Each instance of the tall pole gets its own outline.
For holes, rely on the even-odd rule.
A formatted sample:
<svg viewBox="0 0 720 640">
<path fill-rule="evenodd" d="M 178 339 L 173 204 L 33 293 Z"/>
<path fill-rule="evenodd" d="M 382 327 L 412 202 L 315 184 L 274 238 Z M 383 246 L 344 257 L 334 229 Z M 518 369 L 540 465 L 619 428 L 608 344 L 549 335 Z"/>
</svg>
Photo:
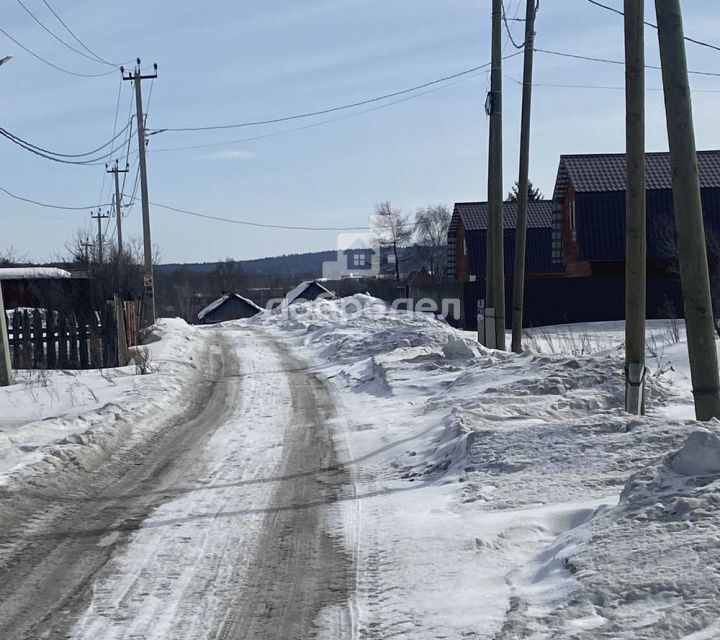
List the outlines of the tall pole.
<svg viewBox="0 0 720 640">
<path fill-rule="evenodd" d="M 140 60 L 138 57 L 136 69 L 131 73 L 125 74 L 122 66 L 123 80 L 133 81 L 135 88 L 138 144 L 143 224 L 144 262 L 144 299 L 142 321 L 144 328 L 154 323 L 156 318 L 155 307 L 153 267 L 148 188 L 146 164 L 145 121 L 143 113 L 141 84 L 142 80 L 157 78 L 157 63 L 153 68 L 153 74 L 143 75 L 140 68 Z"/>
<path fill-rule="evenodd" d="M 626 314 L 625 329 L 625 408 L 627 412 L 636 415 L 644 414 L 646 291 L 646 201 L 645 178 L 645 77 L 644 34 L 644 0 L 624 0 L 625 38 L 626 118 L 626 266 L 625 301 Z"/>
<path fill-rule="evenodd" d="M 520 151 L 517 208 L 514 267 L 513 284 L 512 352 L 522 353 L 522 337 L 526 248 L 530 146 L 531 110 L 534 53 L 535 19 L 539 0 L 527 0 L 524 51 L 524 60 Z"/>
<path fill-rule="evenodd" d="M 118 254 L 122 256 L 123 250 L 122 223 L 122 217 L 121 198 L 119 178 L 119 173 L 128 173 L 128 167 L 122 170 L 119 169 L 118 161 L 116 159 L 114 166 L 108 170 L 106 167 L 106 173 L 114 173 L 115 193 L 115 208 L 118 250 Z"/>
<path fill-rule="evenodd" d="M 7 322 L 2 292 L 2 281 L 0 281 L 0 386 L 9 386 L 13 381 L 8 337 Z"/>
<path fill-rule="evenodd" d="M 687 339 L 696 416 L 699 421 L 720 418 L 720 386 L 708 268 L 690 90 L 688 77 L 682 16 L 679 0 L 655 0 L 671 165 L 674 207 Z"/>
<path fill-rule="evenodd" d="M 91 214 L 92 218 L 97 220 L 98 226 L 98 238 L 97 242 L 98 250 L 98 259 L 99 263 L 103 263 L 103 245 L 102 220 L 109 218 L 109 214 L 102 214 L 100 209 L 97 214 Z"/>
<path fill-rule="evenodd" d="M 7 327 L 7 321 L 2 293 L 2 285 L 0 280 L 0 386 L 9 386 L 12 382 L 12 372 L 9 348 L 8 332 Z M 8 62 L 13 56 L 5 56 L 0 59 L 0 66 Z"/>
<path fill-rule="evenodd" d="M 492 0 L 492 50 L 490 108 L 490 132 L 489 201 L 489 226 L 492 230 L 491 239 L 493 268 L 492 279 L 493 306 L 495 310 L 495 327 L 496 333 L 495 348 L 505 350 L 505 298 L 504 275 L 503 218 L 503 194 L 502 189 L 503 181 L 502 158 L 502 0 Z"/>
</svg>

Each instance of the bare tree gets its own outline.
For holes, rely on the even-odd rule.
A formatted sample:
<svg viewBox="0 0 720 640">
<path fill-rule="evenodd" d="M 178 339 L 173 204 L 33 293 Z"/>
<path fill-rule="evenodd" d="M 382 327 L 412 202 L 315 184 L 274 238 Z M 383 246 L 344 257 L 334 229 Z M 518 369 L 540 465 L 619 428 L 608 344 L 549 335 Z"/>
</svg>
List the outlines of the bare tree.
<svg viewBox="0 0 720 640">
<path fill-rule="evenodd" d="M 452 214 L 446 205 L 433 205 L 417 210 L 415 218 L 415 231 L 417 242 L 422 248 L 427 259 L 433 282 L 437 284 L 443 280 L 446 268 L 447 250 L 447 236 Z"/>
<path fill-rule="evenodd" d="M 388 201 L 377 203 L 371 225 L 374 240 L 382 246 L 392 246 L 394 255 L 396 280 L 400 283 L 400 273 L 398 253 L 398 247 L 403 247 L 410 243 L 413 235 L 413 229 L 408 215 L 403 215 L 400 209 L 394 209 Z"/>
<path fill-rule="evenodd" d="M 14 246 L 11 245 L 0 250 L 0 267 L 12 267 L 27 262 L 27 255 L 20 255 Z"/>
</svg>

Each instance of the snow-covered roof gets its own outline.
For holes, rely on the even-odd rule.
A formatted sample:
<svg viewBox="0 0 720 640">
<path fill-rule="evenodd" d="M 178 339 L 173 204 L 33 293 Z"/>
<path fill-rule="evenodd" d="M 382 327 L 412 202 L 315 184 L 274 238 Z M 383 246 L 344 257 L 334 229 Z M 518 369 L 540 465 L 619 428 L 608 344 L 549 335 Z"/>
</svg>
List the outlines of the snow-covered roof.
<svg viewBox="0 0 720 640">
<path fill-rule="evenodd" d="M 205 316 L 214 311 L 224 304 L 228 300 L 233 297 L 238 299 L 261 312 L 263 309 L 250 300 L 236 293 L 231 294 L 225 294 L 220 298 L 204 308 L 198 314 L 198 319 L 202 320 Z"/>
<path fill-rule="evenodd" d="M 50 267 L 27 267 L 15 268 L 0 268 L 0 280 L 44 279 L 62 279 L 71 278 L 71 272 L 62 269 Z"/>
<path fill-rule="evenodd" d="M 316 280 L 304 281 L 302 282 L 285 295 L 285 304 L 291 304 L 295 300 L 301 297 L 310 286 L 315 285 L 334 298 L 333 294 Z"/>
</svg>

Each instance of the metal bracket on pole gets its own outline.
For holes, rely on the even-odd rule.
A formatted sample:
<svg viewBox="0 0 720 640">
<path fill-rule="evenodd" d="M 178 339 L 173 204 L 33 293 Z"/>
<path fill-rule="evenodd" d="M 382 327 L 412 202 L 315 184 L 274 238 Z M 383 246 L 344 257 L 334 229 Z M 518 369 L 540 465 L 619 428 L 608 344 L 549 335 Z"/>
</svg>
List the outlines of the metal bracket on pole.
<svg viewBox="0 0 720 640">
<path fill-rule="evenodd" d="M 645 377 L 647 369 L 643 363 L 628 363 L 625 370 L 626 378 L 626 398 L 625 400 L 626 412 L 635 415 L 644 415 L 644 405 Z"/>
<path fill-rule="evenodd" d="M 488 348 L 493 349 L 497 348 L 496 335 L 496 320 L 495 309 L 490 307 L 485 307 L 485 301 L 478 301 L 478 338 L 479 342 Z"/>
</svg>

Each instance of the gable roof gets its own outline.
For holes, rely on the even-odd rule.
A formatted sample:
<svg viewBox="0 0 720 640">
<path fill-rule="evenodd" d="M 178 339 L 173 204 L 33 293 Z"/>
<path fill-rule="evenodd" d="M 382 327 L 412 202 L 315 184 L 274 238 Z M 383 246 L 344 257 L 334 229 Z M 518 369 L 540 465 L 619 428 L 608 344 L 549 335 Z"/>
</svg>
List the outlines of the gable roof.
<svg viewBox="0 0 720 640">
<path fill-rule="evenodd" d="M 453 218 L 460 218 L 466 231 L 477 230 L 486 230 L 488 225 L 488 202 L 466 202 L 455 204 Z M 550 228 L 552 224 L 552 201 L 548 200 L 528 201 L 528 207 L 527 224 L 528 228 Z M 513 202 L 503 202 L 503 208 L 504 228 L 515 230 L 517 223 L 517 204 Z"/>
<path fill-rule="evenodd" d="M 314 281 L 304 281 L 302 282 L 285 295 L 285 304 L 290 304 L 297 299 L 302 297 L 305 292 L 310 288 L 314 286 L 319 288 L 323 291 L 321 292 L 329 294 L 329 296 L 334 297 L 334 294 L 327 289 L 317 281 L 313 280 Z"/>
<path fill-rule="evenodd" d="M 200 311 L 197 316 L 200 321 L 206 316 L 220 307 L 232 298 L 236 298 L 242 302 L 258 311 L 262 311 L 263 309 L 250 300 L 236 293 L 225 294 L 221 297 Z"/>
<path fill-rule="evenodd" d="M 626 161 L 624 152 L 618 154 L 601 154 L 565 155 L 561 156 L 555 196 L 561 198 L 569 179 L 577 192 L 611 192 L 626 191 Z M 646 189 L 651 190 L 672 189 L 672 178 L 669 152 L 646 153 Z M 697 151 L 700 184 L 700 188 L 720 188 L 720 150 Z"/>
<path fill-rule="evenodd" d="M 62 269 L 50 267 L 12 267 L 10 268 L 0 268 L 0 280 L 15 280 L 38 279 L 62 279 L 71 278 L 72 274 L 68 271 Z"/>
</svg>

